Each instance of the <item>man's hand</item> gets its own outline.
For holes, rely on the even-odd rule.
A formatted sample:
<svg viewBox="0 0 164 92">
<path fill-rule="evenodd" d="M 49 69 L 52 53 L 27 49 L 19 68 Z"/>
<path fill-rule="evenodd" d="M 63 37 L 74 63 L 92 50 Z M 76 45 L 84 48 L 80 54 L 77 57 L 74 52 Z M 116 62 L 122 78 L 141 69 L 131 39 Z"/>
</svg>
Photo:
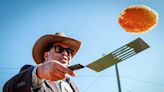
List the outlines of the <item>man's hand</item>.
<svg viewBox="0 0 164 92">
<path fill-rule="evenodd" d="M 66 74 L 68 74 L 72 76 L 75 76 L 75 73 L 71 70 L 68 68 L 69 67 L 62 64 L 58 61 L 54 60 L 52 60 L 47 62 L 46 62 L 39 66 L 38 67 L 36 74 L 40 80 L 41 79 L 52 80 L 54 81 L 62 79 L 66 77 Z"/>
</svg>

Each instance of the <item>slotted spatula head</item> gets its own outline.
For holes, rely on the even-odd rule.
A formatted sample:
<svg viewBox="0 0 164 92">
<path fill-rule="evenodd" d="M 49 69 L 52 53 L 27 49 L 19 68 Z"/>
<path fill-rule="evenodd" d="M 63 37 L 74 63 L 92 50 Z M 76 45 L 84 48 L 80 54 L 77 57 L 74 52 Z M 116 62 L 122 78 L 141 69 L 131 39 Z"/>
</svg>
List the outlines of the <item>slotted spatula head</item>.
<svg viewBox="0 0 164 92">
<path fill-rule="evenodd" d="M 137 39 L 119 48 L 105 56 L 87 65 L 87 67 L 98 72 L 99 72 L 117 63 L 127 59 L 146 49 L 149 48 L 149 45 L 140 38 Z"/>
</svg>

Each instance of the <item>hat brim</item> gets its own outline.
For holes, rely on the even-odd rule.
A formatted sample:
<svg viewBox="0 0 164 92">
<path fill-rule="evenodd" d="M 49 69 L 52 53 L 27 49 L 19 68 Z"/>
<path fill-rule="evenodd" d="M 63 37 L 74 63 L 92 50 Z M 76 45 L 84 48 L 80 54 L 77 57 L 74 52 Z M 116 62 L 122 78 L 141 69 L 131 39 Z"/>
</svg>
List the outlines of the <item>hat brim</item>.
<svg viewBox="0 0 164 92">
<path fill-rule="evenodd" d="M 67 37 L 63 37 L 49 34 L 47 35 L 42 36 L 40 39 L 38 39 L 33 48 L 32 53 L 34 60 L 37 64 L 39 64 L 43 62 L 44 60 L 44 53 L 46 49 L 47 49 L 50 44 L 57 43 L 62 43 L 66 44 L 71 48 L 74 50 L 73 58 L 75 56 L 79 49 L 81 44 L 81 42 L 77 40 Z"/>
</svg>

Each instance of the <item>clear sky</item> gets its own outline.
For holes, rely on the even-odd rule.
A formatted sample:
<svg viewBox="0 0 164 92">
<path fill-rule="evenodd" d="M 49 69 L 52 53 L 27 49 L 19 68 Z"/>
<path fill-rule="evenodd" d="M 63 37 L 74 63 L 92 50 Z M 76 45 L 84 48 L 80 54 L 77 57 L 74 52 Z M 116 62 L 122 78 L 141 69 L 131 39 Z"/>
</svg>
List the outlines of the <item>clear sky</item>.
<svg viewBox="0 0 164 92">
<path fill-rule="evenodd" d="M 23 65 L 28 64 L 36 65 L 32 57 L 32 48 L 36 40 L 41 36 L 45 34 L 52 34 L 56 32 L 62 31 L 69 36 L 76 38 L 82 42 L 82 46 L 79 52 L 73 60 L 71 64 L 82 63 L 80 64 L 86 65 L 102 57 L 103 54 L 107 54 L 139 37 L 141 38 L 150 45 L 150 48 L 118 64 L 119 69 L 122 92 L 164 92 L 164 55 L 164 26 L 162 26 L 164 23 L 163 0 L 120 0 L 97 0 L 55 0 L 0 0 L 0 52 L 0 92 L 3 86 L 6 81 L 16 74 Z M 159 16 L 159 20 L 158 24 L 155 28 L 148 32 L 144 34 L 134 34 L 125 32 L 119 25 L 117 21 L 120 12 L 125 8 L 131 5 L 137 5 L 139 4 L 146 5 L 158 12 Z M 96 72 L 87 68 L 80 70 L 76 71 L 77 76 L 73 78 L 73 79 L 79 87 L 81 92 L 118 92 L 117 82 L 115 70 L 115 66 L 113 66 L 99 73 Z"/>
</svg>

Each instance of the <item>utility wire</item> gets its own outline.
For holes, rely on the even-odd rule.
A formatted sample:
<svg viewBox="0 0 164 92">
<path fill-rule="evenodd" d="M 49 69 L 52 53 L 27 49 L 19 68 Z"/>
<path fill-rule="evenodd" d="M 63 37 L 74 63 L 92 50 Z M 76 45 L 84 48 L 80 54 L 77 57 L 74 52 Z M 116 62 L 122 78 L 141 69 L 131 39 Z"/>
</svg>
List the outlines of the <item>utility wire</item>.
<svg viewBox="0 0 164 92">
<path fill-rule="evenodd" d="M 2 74 L 13 75 L 17 73 L 12 73 L 0 72 L 0 74 Z"/>
<path fill-rule="evenodd" d="M 1 69 L 21 69 L 19 68 L 0 68 Z"/>
<path fill-rule="evenodd" d="M 162 84 L 150 81 L 140 79 L 127 76 L 120 76 L 122 77 L 133 80 L 144 82 L 150 84 L 161 86 L 164 86 L 164 84 Z"/>
<path fill-rule="evenodd" d="M 164 86 L 164 84 L 154 82 L 145 80 L 132 77 L 121 75 L 120 76 L 121 79 L 122 77 L 128 79 L 137 81 L 144 82 L 150 84 L 161 86 Z M 103 76 L 104 73 L 101 74 L 101 75 L 97 77 L 98 76 L 77 76 L 77 78 L 87 78 L 91 77 L 89 78 L 98 77 L 90 84 L 91 85 L 84 90 L 87 90 L 99 79 L 103 77 L 103 78 L 106 77 L 104 78 L 109 78 L 109 75 L 107 75 Z M 13 75 L 17 73 L 15 73 L 1 72 L 0 73 L 1 74 Z M 1 69 L 21 69 L 19 68 L 0 68 Z M 114 74 L 113 76 L 115 76 Z M 111 75 L 110 74 L 110 76 L 111 76 Z"/>
<path fill-rule="evenodd" d="M 85 92 L 87 92 L 89 88 L 91 88 L 102 76 L 107 72 L 105 72 L 103 73 L 96 78 L 84 91 Z"/>
</svg>

